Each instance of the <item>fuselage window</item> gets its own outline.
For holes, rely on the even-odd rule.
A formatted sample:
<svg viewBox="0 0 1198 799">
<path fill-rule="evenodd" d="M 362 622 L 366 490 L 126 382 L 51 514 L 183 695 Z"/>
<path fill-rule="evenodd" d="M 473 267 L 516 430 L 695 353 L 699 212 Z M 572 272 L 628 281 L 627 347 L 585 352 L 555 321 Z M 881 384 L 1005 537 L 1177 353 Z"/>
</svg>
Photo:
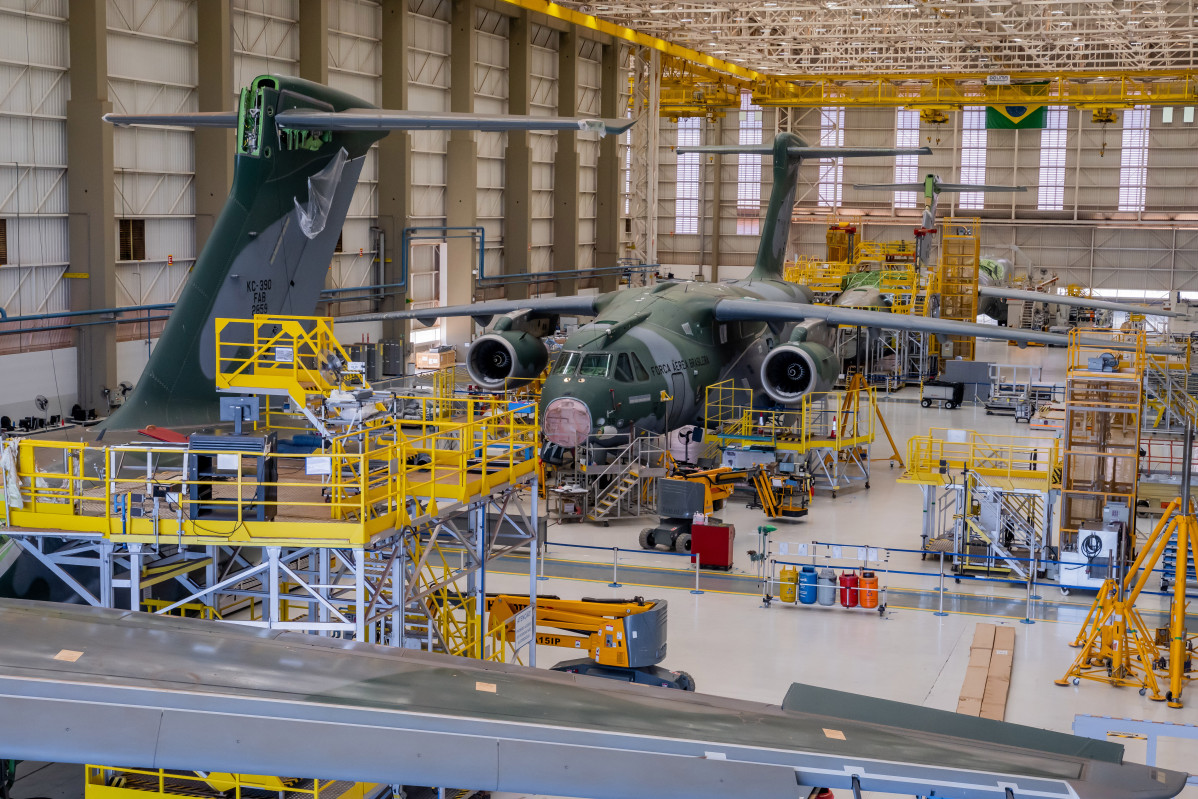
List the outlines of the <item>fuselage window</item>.
<svg viewBox="0 0 1198 799">
<path fill-rule="evenodd" d="M 720 324 L 718 333 L 719 337 L 719 344 L 726 344 L 728 339 L 728 332 L 726 324 Z"/>
<path fill-rule="evenodd" d="M 628 354 L 623 352 L 618 354 L 614 375 L 617 380 L 623 382 L 633 382 L 634 378 Z"/>
<path fill-rule="evenodd" d="M 579 377 L 599 377 L 606 376 L 610 365 L 611 357 L 609 353 L 592 353 L 583 356 L 579 372 Z"/>
<path fill-rule="evenodd" d="M 559 375 L 573 375 L 577 369 L 582 358 L 582 353 L 578 352 L 563 352 L 559 357 L 554 369 L 553 373 Z"/>
<path fill-rule="evenodd" d="M 649 379 L 648 373 L 635 353 L 630 354 L 631 361 L 637 380 L 642 382 Z"/>
</svg>

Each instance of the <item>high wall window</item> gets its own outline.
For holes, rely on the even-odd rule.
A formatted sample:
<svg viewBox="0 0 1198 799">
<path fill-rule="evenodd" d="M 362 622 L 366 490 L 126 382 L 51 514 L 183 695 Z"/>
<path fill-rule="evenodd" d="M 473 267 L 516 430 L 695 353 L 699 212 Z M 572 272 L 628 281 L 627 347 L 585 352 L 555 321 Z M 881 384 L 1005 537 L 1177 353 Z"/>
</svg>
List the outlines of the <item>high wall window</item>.
<svg viewBox="0 0 1198 799">
<path fill-rule="evenodd" d="M 843 186 L 843 159 L 823 159 L 819 161 L 818 193 L 819 205 L 834 208 L 841 206 Z M 844 107 L 824 107 L 820 113 L 820 146 L 844 146 Z"/>
<path fill-rule="evenodd" d="M 118 261 L 134 261 L 145 260 L 145 219 L 118 219 Z"/>
<path fill-rule="evenodd" d="M 625 218 L 631 214 L 632 172 L 631 130 L 620 135 L 620 146 L 623 151 L 623 178 L 624 212 Z M 633 118 L 630 110 L 625 114 L 626 118 Z"/>
<path fill-rule="evenodd" d="M 1064 106 L 1051 106 L 1046 109 L 1045 127 L 1041 130 L 1038 199 L 1038 210 L 1059 211 L 1063 209 L 1067 148 L 1068 120 L 1068 109 Z"/>
<path fill-rule="evenodd" d="M 960 182 L 967 184 L 983 184 L 986 180 L 987 136 L 985 106 L 966 106 L 962 112 L 962 138 L 961 149 Z M 984 208 L 985 193 L 979 192 L 967 192 L 960 195 L 958 208 L 966 210 L 979 210 Z"/>
<path fill-rule="evenodd" d="M 7 219 L 0 219 L 0 265 L 6 265 L 8 261 L 7 232 Z"/>
<path fill-rule="evenodd" d="M 920 146 L 920 116 L 918 110 L 906 109 L 898 109 L 896 113 L 896 129 L 895 146 L 899 148 L 915 148 Z M 894 182 L 899 183 L 915 183 L 920 181 L 918 155 L 903 155 L 895 157 L 895 173 Z M 894 196 L 894 207 L 898 209 L 915 209 L 920 207 L 920 195 L 915 192 L 897 192 Z"/>
<path fill-rule="evenodd" d="M 1145 208 L 1149 139 L 1150 109 L 1144 105 L 1123 111 L 1123 126 L 1118 209 L 1122 212 L 1142 212 Z"/>
<path fill-rule="evenodd" d="M 701 155 L 697 153 L 678 153 L 677 158 L 675 216 L 675 234 L 698 234 L 699 202 L 701 180 Z M 679 118 L 677 132 L 677 143 L 678 147 L 695 146 L 700 145 L 702 119 L 697 117 Z"/>
<path fill-rule="evenodd" d="M 737 234 L 758 235 L 760 230 L 762 167 L 762 157 L 758 154 L 740 154 L 738 162 L 737 214 Z M 760 145 L 762 141 L 762 109 L 751 102 L 751 91 L 742 91 L 739 118 L 739 145 Z"/>
</svg>

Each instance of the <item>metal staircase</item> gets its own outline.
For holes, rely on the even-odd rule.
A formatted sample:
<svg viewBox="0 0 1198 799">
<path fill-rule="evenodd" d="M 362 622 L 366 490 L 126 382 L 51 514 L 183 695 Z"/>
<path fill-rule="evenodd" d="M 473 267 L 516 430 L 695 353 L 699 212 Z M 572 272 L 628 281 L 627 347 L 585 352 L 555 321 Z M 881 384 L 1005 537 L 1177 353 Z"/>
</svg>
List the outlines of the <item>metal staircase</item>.
<svg viewBox="0 0 1198 799">
<path fill-rule="evenodd" d="M 1166 546 L 1161 563 L 1163 574 L 1161 581 L 1161 591 L 1170 591 L 1171 584 L 1168 578 L 1176 573 L 1177 545 L 1177 537 L 1175 532 Z M 1193 596 L 1198 595 L 1198 574 L 1196 570 L 1192 550 L 1187 562 L 1186 579 L 1186 596 Z"/>
<path fill-rule="evenodd" d="M 1044 506 L 1039 496 L 1032 494 L 1012 493 L 998 488 L 988 483 L 977 473 L 970 473 L 970 496 L 978 501 L 979 513 L 964 517 L 965 527 L 975 536 L 985 541 L 998 561 L 1021 579 L 1027 579 L 1030 565 L 1026 560 L 1040 551 L 1043 541 L 1036 523 L 1043 520 Z M 1026 555 L 1017 554 L 1015 550 L 1022 550 Z"/>
<path fill-rule="evenodd" d="M 613 481 L 606 492 L 599 496 L 592 506 L 587 518 L 591 521 L 603 521 L 620 503 L 628 493 L 640 485 L 641 481 L 639 463 L 632 462 Z"/>
</svg>

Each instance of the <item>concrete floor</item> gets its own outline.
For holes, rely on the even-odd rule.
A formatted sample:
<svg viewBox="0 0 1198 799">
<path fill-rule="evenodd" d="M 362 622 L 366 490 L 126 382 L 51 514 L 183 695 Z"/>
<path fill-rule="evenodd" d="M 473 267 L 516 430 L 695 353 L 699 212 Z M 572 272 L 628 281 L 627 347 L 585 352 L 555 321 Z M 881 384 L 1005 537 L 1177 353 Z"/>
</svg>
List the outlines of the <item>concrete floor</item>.
<svg viewBox="0 0 1198 799">
<path fill-rule="evenodd" d="M 568 598 L 645 595 L 669 600 L 669 652 L 664 666 L 693 674 L 699 691 L 777 704 L 792 682 L 802 682 L 954 711 L 967 667 L 969 646 L 976 622 L 992 622 L 1016 627 L 1017 643 L 1006 720 L 1069 733 L 1075 713 L 1198 724 L 1198 685 L 1191 686 L 1188 707 L 1174 711 L 1138 695 L 1135 690 L 1088 682 L 1063 688 L 1052 683 L 1065 672 L 1076 652 L 1069 646 L 1094 595 L 1079 591 L 1066 598 L 1049 585 L 1039 592 L 1047 603 L 1059 604 L 1063 621 L 1025 624 L 1014 618 L 955 613 L 940 618 L 927 610 L 890 607 L 884 619 L 872 611 L 774 604 L 765 609 L 758 596 L 709 590 L 698 596 L 686 590 L 653 587 L 622 577 L 622 588 L 609 588 L 607 571 L 588 580 L 549 579 L 539 582 L 538 591 Z M 875 463 L 870 489 L 843 490 L 836 499 L 818 494 L 805 521 L 779 526 L 775 542 L 817 541 L 918 549 L 922 510 L 919 488 L 895 483 L 899 470 Z M 987 416 L 981 407 L 965 406 L 956 410 L 923 409 L 902 394 L 881 404 L 884 417 L 904 453 L 907 439 L 936 427 L 956 427 L 997 434 L 1029 435 L 1028 428 L 1007 417 Z M 562 543 L 638 550 L 637 533 L 650 522 L 633 519 L 615 522 L 608 528 L 586 523 L 550 526 L 550 559 L 611 563 L 611 552 L 569 548 Z M 1064 350 L 1022 349 L 983 342 L 978 357 L 996 362 L 1043 365 L 1045 381 L 1064 380 Z M 735 501 L 721 516 L 737 526 L 735 573 L 756 574 L 746 552 L 757 544 L 754 529 L 766 519 Z M 937 585 L 936 565 L 913 554 L 890 554 L 888 568 L 925 572 L 926 576 L 890 576 L 883 582 L 929 591 Z M 1198 742 L 1173 740 L 1160 743 L 1159 764 L 1198 773 Z M 965 581 L 959 586 L 949 581 L 949 591 L 1025 597 L 1025 588 Z M 687 559 L 638 552 L 620 553 L 621 563 L 681 569 Z M 527 591 L 528 579 L 512 571 L 490 576 L 488 590 Z M 540 647 L 537 665 L 547 666 L 572 656 L 568 651 Z M 1145 742 L 1120 738 L 1130 759 L 1144 760 Z M 889 455 L 888 444 L 876 443 L 874 458 Z M 1182 796 L 1198 799 L 1198 787 L 1191 786 Z M 1162 600 L 1146 598 L 1144 608 L 1158 607 Z"/>
</svg>

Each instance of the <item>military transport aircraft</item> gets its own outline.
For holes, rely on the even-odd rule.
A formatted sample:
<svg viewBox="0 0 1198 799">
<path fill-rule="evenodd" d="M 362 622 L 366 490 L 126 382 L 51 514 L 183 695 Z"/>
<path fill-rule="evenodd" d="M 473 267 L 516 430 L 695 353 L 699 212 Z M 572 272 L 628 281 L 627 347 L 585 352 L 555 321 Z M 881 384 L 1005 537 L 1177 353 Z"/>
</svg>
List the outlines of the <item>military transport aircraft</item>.
<svg viewBox="0 0 1198 799">
<path fill-rule="evenodd" d="M 270 314 L 307 316 L 313 314 L 369 147 L 392 130 L 559 130 L 619 134 L 631 126 L 632 120 L 383 110 L 347 93 L 293 77 L 262 75 L 242 90 L 237 111 L 138 115 L 107 114 L 105 119 L 112 124 L 236 128 L 235 172 L 230 195 L 133 392 L 105 424 L 115 429 L 130 429 L 148 425 L 195 425 L 217 421 L 219 408 L 215 384 L 215 319 Z"/>
<path fill-rule="evenodd" d="M 661 433 L 700 422 L 704 392 L 707 386 L 729 379 L 756 390 L 765 405 L 793 405 L 809 393 L 828 389 L 841 371 L 841 354 L 833 351 L 834 325 L 914 330 L 941 335 L 994 337 L 1026 342 L 1065 345 L 1066 336 L 941 319 L 887 313 L 877 290 L 843 298 L 832 306 L 814 305 L 810 290 L 782 278 L 800 164 L 810 158 L 893 155 L 927 150 L 810 147 L 793 133 L 781 133 L 771 147 L 731 146 L 679 148 L 680 152 L 760 153 L 773 155 L 773 184 L 755 266 L 747 279 L 725 283 L 671 282 L 599 295 L 484 302 L 471 305 L 351 316 L 348 321 L 411 317 L 428 324 L 444 316 L 470 316 L 484 326 L 501 313 L 491 332 L 474 340 L 465 359 L 472 379 L 484 389 L 501 391 L 531 380 L 544 370 L 549 356 L 543 338 L 554 331 L 561 315 L 595 317 L 569 336 L 541 391 L 541 418 L 545 441 L 568 449 L 592 437 L 601 440 L 634 433 Z"/>
</svg>

